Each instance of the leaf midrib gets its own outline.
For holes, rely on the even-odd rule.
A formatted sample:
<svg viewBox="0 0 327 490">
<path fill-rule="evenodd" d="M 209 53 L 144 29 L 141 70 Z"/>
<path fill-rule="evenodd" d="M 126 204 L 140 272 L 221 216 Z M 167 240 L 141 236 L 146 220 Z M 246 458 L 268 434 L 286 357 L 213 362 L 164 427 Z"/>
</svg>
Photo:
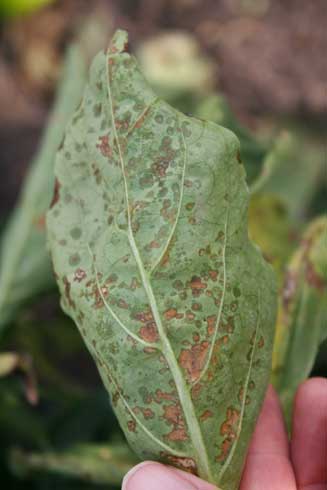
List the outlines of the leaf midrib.
<svg viewBox="0 0 327 490">
<path fill-rule="evenodd" d="M 214 482 L 210 469 L 207 452 L 203 439 L 201 430 L 194 409 L 190 394 L 180 368 L 178 364 L 172 347 L 164 329 L 154 293 L 151 284 L 150 279 L 146 272 L 138 249 L 136 244 L 132 230 L 129 201 L 128 188 L 125 172 L 125 166 L 121 148 L 116 128 L 113 107 L 113 100 L 110 81 L 110 65 L 108 62 L 107 67 L 107 79 L 108 95 L 114 136 L 118 150 L 122 174 L 123 178 L 127 211 L 128 225 L 128 241 L 139 270 L 143 286 L 146 292 L 151 310 L 162 342 L 162 350 L 174 380 L 188 428 L 192 443 L 195 457 L 198 468 L 198 474 L 209 481 Z"/>
</svg>

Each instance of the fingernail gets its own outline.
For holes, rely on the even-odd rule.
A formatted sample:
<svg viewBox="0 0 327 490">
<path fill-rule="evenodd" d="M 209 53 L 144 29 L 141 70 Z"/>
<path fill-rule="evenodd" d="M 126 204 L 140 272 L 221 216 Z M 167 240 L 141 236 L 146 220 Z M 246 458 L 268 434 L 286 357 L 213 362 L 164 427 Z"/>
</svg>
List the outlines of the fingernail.
<svg viewBox="0 0 327 490">
<path fill-rule="evenodd" d="M 132 469 L 125 477 L 123 481 L 122 490 L 199 490 L 199 488 L 183 478 L 182 474 L 171 468 L 168 468 L 158 463 L 150 462 L 144 462 Z"/>
</svg>

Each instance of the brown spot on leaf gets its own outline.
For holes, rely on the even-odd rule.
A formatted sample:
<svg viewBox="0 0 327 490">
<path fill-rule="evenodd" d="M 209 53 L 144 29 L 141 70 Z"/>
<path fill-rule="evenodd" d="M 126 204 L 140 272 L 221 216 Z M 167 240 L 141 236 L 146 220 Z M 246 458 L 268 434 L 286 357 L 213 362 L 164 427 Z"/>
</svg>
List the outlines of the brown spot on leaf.
<svg viewBox="0 0 327 490">
<path fill-rule="evenodd" d="M 69 281 L 68 280 L 67 276 L 64 276 L 63 278 L 63 282 L 65 287 L 64 294 L 67 300 L 70 307 L 74 309 L 75 309 L 76 306 L 74 301 L 72 300 L 70 290 L 71 292 L 71 285 Z"/>
<path fill-rule="evenodd" d="M 206 320 L 207 320 L 207 332 L 208 336 L 210 336 L 214 333 L 217 320 L 217 316 L 215 315 L 210 315 L 212 316 L 208 316 Z"/>
<path fill-rule="evenodd" d="M 170 320 L 174 318 L 176 318 L 177 314 L 177 310 L 175 308 L 171 308 L 167 310 L 166 310 L 164 314 L 164 316 L 166 320 Z"/>
<path fill-rule="evenodd" d="M 194 290 L 205 289 L 207 286 L 207 284 L 202 282 L 201 278 L 196 276 L 193 276 L 191 280 L 190 285 L 191 289 Z"/>
<path fill-rule="evenodd" d="M 168 463 L 189 473 L 196 474 L 197 474 L 197 467 L 195 461 L 191 458 L 184 457 L 180 457 L 168 454 L 162 452 L 160 455 L 163 460 L 167 460 Z"/>
<path fill-rule="evenodd" d="M 200 417 L 200 421 L 202 421 L 202 422 L 207 420 L 212 417 L 213 417 L 213 415 L 212 411 L 208 410 L 204 411 Z"/>
<path fill-rule="evenodd" d="M 155 396 L 155 400 L 157 403 L 161 403 L 163 401 L 172 401 L 176 400 L 176 396 L 174 392 L 169 393 L 165 392 L 161 391 L 163 390 L 158 389 L 156 392 Z"/>
<path fill-rule="evenodd" d="M 192 387 L 191 394 L 193 400 L 195 400 L 199 398 L 201 390 L 203 385 L 201 383 L 197 383 Z"/>
<path fill-rule="evenodd" d="M 209 342 L 205 341 L 200 343 L 193 346 L 189 349 L 183 349 L 179 357 L 179 362 L 182 367 L 186 371 L 188 380 L 192 382 L 196 381 L 200 375 L 203 368 L 205 364 L 207 356 L 207 352 L 209 348 Z"/>
<path fill-rule="evenodd" d="M 164 413 L 163 417 L 168 425 L 172 425 L 173 429 L 166 436 L 166 438 L 172 441 L 184 441 L 188 439 L 188 436 L 185 429 L 185 423 L 182 414 L 181 405 L 178 403 L 172 405 L 164 406 Z"/>
<path fill-rule="evenodd" d="M 50 205 L 50 209 L 59 201 L 59 197 L 60 189 L 61 185 L 57 178 L 55 180 L 53 195 L 52 200 Z"/>
<path fill-rule="evenodd" d="M 313 265 L 313 264 L 308 261 L 306 267 L 306 278 L 309 284 L 313 287 L 320 291 L 323 291 L 326 286 L 326 281 L 318 274 Z"/>
<path fill-rule="evenodd" d="M 103 156 L 111 158 L 112 156 L 112 149 L 109 143 L 109 137 L 107 136 L 103 136 L 99 137 L 99 139 L 100 142 L 96 145 L 96 148 L 98 148 Z"/>
<path fill-rule="evenodd" d="M 157 342 L 159 338 L 157 327 L 155 322 L 149 322 L 149 323 L 141 328 L 139 332 L 140 336 L 144 341 L 152 343 Z"/>
<path fill-rule="evenodd" d="M 238 426 L 240 415 L 240 411 L 231 406 L 227 408 L 225 421 L 222 424 L 220 428 L 220 434 L 225 437 L 225 438 L 220 447 L 221 451 L 219 455 L 217 456 L 216 460 L 219 462 L 224 462 L 228 456 L 230 450 L 237 435 Z"/>
<path fill-rule="evenodd" d="M 79 282 L 79 283 L 86 278 L 86 273 L 83 269 L 79 268 L 75 271 L 74 278 L 74 282 Z"/>
<path fill-rule="evenodd" d="M 218 275 L 218 271 L 212 270 L 210 270 L 209 273 L 210 278 L 214 281 L 217 281 Z"/>
<path fill-rule="evenodd" d="M 135 420 L 130 420 L 127 425 L 129 431 L 131 432 L 135 432 L 136 428 L 136 424 Z"/>
</svg>

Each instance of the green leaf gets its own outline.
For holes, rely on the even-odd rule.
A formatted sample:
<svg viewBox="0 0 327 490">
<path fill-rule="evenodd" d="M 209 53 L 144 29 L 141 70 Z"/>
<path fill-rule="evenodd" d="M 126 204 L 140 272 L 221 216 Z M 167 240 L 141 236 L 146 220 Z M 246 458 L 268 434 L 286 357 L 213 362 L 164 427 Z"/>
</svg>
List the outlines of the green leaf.
<svg viewBox="0 0 327 490">
<path fill-rule="evenodd" d="M 302 243 L 292 258 L 287 271 L 284 285 L 280 300 L 273 360 L 273 381 L 281 396 L 286 416 L 290 419 L 294 395 L 300 383 L 308 377 L 314 364 L 320 344 L 327 338 L 327 328 L 326 324 L 327 312 L 327 217 L 322 217 L 314 221 L 308 228 L 303 237 Z"/>
<path fill-rule="evenodd" d="M 16 16 L 28 13 L 38 9 L 44 6 L 53 2 L 53 0 L 0 0 L 0 14 L 8 16 Z"/>
<path fill-rule="evenodd" d="M 45 227 L 45 214 L 49 206 L 53 194 L 54 178 L 54 160 L 56 152 L 63 138 L 65 128 L 72 115 L 81 99 L 86 80 L 87 73 L 90 60 L 101 45 L 108 27 L 104 27 L 98 18 L 94 15 L 81 30 L 78 37 L 78 41 L 69 48 L 65 60 L 62 80 L 59 87 L 55 103 L 37 155 L 31 165 L 30 170 L 26 178 L 19 202 L 4 231 L 0 252 L 0 330 L 13 319 L 18 308 L 36 295 L 53 287 L 54 281 L 50 259 L 46 246 Z"/>
<path fill-rule="evenodd" d="M 53 169 L 55 152 L 58 148 L 63 136 L 65 126 L 76 107 L 81 97 L 85 79 L 86 68 L 77 46 L 73 46 L 68 52 L 63 79 L 49 123 L 38 153 L 32 165 L 25 182 L 20 201 L 4 231 L 0 259 L 0 328 L 10 321 L 21 304 L 40 292 L 50 288 L 54 284 L 49 257 L 46 247 L 45 232 L 45 213 L 49 206 L 54 182 Z"/>
<path fill-rule="evenodd" d="M 252 240 L 259 245 L 265 257 L 273 266 L 279 280 L 279 284 L 282 284 L 288 261 L 295 247 L 293 236 L 295 232 L 293 225 L 290 221 L 286 207 L 280 199 L 274 195 L 268 194 L 259 194 L 252 195 L 250 202 L 249 211 L 249 235 Z"/>
<path fill-rule="evenodd" d="M 282 201 L 289 211 L 291 217 L 301 221 L 307 216 L 310 203 L 313 199 L 319 183 L 326 180 L 325 141 L 301 129 L 291 129 L 282 133 L 268 158 L 272 160 L 267 164 L 273 169 L 268 178 L 261 183 L 260 191 L 275 194 Z"/>
<path fill-rule="evenodd" d="M 83 101 L 66 132 L 66 138 L 56 160 L 56 198 L 47 218 L 49 242 L 64 309 L 75 320 L 96 362 L 118 418 L 130 444 L 142 459 L 150 458 L 173 464 L 195 473 L 226 490 L 235 490 L 238 486 L 248 445 L 269 379 L 275 316 L 275 282 L 271 268 L 247 237 L 247 209 L 249 196 L 243 166 L 238 162 L 239 143 L 233 133 L 215 124 L 184 116 L 157 97 L 149 87 L 131 56 L 126 52 L 127 38 L 124 32 L 118 31 L 107 53 L 100 53 L 94 61 Z"/>
<path fill-rule="evenodd" d="M 126 445 L 85 445 L 87 444 L 74 447 L 61 452 L 28 453 L 18 449 L 12 451 L 11 458 L 11 465 L 15 473 L 19 476 L 25 478 L 34 474 L 48 472 L 71 478 L 78 478 L 79 480 L 98 484 L 120 485 L 124 476 L 138 461 L 130 451 Z"/>
</svg>

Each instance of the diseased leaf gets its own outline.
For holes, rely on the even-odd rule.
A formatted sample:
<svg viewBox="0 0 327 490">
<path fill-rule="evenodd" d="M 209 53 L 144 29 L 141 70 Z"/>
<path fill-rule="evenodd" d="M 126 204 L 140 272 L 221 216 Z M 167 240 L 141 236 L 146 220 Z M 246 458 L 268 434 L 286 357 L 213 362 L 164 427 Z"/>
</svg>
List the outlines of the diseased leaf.
<svg viewBox="0 0 327 490">
<path fill-rule="evenodd" d="M 259 179 L 258 184 L 266 180 L 262 178 L 262 169 L 264 165 L 264 178 L 271 170 L 272 157 L 265 159 L 271 145 L 260 141 L 246 128 L 239 123 L 228 102 L 224 96 L 213 91 L 217 78 L 217 66 L 205 53 L 201 51 L 201 47 L 195 35 L 178 31 L 173 31 L 155 36 L 142 42 L 137 51 L 137 57 L 145 77 L 157 94 L 176 108 L 183 112 L 205 120 L 209 120 L 225 127 L 233 131 L 239 139 L 241 144 L 241 157 L 245 166 L 247 175 L 247 182 L 251 185 Z"/>
<path fill-rule="evenodd" d="M 287 418 L 290 419 L 294 395 L 300 383 L 308 377 L 314 364 L 320 344 L 327 338 L 327 223 L 326 217 L 316 219 L 308 228 L 299 248 L 291 259 L 286 275 L 280 302 L 273 359 L 273 381 L 281 397 Z"/>
<path fill-rule="evenodd" d="M 48 236 L 64 309 L 75 320 L 96 362 L 120 423 L 130 444 L 141 458 L 157 459 L 196 473 L 225 490 L 237 490 L 247 448 L 266 389 L 269 378 L 275 315 L 275 283 L 271 269 L 247 235 L 247 209 L 249 196 L 243 166 L 238 162 L 239 143 L 233 133 L 215 124 L 187 117 L 159 99 L 148 86 L 132 57 L 125 51 L 127 40 L 125 32 L 118 31 L 107 53 L 100 53 L 94 61 L 83 101 L 66 132 L 66 138 L 56 160 L 56 198 L 48 216 Z"/>
<path fill-rule="evenodd" d="M 35 473 L 46 472 L 72 478 L 77 478 L 83 481 L 101 484 L 120 485 L 124 476 L 138 461 L 126 445 L 120 444 L 112 445 L 108 444 L 98 445 L 80 445 L 61 452 L 28 453 L 17 449 L 12 452 L 11 459 L 11 464 L 15 473 L 21 477 L 30 476 Z"/>
</svg>

